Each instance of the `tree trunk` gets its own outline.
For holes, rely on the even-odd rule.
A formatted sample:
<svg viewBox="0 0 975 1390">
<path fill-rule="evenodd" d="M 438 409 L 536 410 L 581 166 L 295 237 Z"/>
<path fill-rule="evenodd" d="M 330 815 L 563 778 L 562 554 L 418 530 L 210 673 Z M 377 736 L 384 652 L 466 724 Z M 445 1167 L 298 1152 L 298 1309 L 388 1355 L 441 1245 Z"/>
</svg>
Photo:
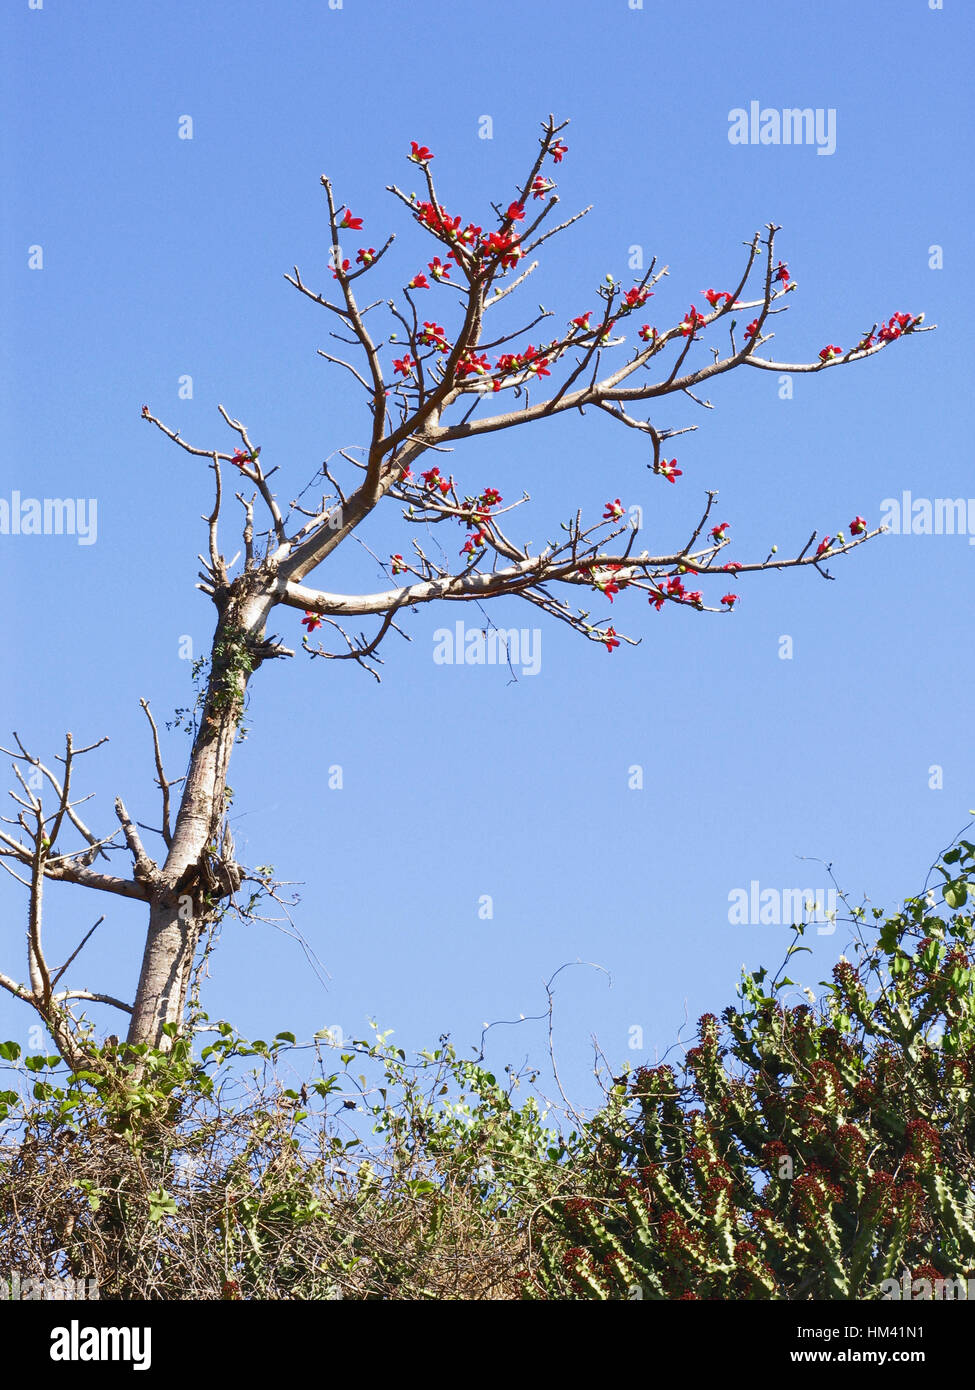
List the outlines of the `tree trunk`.
<svg viewBox="0 0 975 1390">
<path fill-rule="evenodd" d="M 256 587 L 253 574 L 237 580 L 217 602 L 220 613 L 212 644 L 207 692 L 167 856 L 150 892 L 150 915 L 141 971 L 127 1041 L 132 1045 L 168 1046 L 164 1024 L 181 1024 L 195 950 L 204 926 L 214 915 L 216 901 L 229 892 L 226 884 L 215 887 L 209 863 L 216 856 L 221 824 L 226 811 L 226 781 L 229 762 L 242 717 L 248 680 L 260 663 L 265 623 L 272 604 L 264 586 Z"/>
</svg>

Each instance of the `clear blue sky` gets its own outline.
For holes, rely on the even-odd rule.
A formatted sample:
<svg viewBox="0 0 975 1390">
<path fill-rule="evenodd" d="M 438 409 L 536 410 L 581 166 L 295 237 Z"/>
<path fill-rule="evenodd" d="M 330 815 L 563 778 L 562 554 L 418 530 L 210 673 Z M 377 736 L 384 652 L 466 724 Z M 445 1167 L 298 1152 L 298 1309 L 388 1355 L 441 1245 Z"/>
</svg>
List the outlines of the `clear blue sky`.
<svg viewBox="0 0 975 1390">
<path fill-rule="evenodd" d="M 806 361 L 827 341 L 847 347 L 881 315 L 922 309 L 939 328 L 859 366 L 796 380 L 793 400 L 780 400 L 775 375 L 741 370 L 713 384 L 711 413 L 686 400 L 662 402 L 658 424 L 701 426 L 674 447 L 685 473 L 676 487 L 648 473 L 643 439 L 603 418 L 565 419 L 458 451 L 450 466 L 465 483 L 533 493 L 520 535 L 544 539 L 570 512 L 615 497 L 644 506 L 649 543 L 681 540 L 711 486 L 743 560 L 790 549 L 861 514 L 877 523 L 885 497 L 972 497 L 970 164 L 972 8 L 958 0 L 875 0 L 628 7 L 624 0 L 469 6 L 372 0 L 143 4 L 14 0 L 4 8 L 2 496 L 98 498 L 98 541 L 0 535 L 7 668 L 0 719 L 50 762 L 69 728 L 78 740 L 112 739 L 86 766 L 92 824 L 108 833 L 116 793 L 146 823 L 159 819 L 140 695 L 162 719 L 192 698 L 181 636 L 205 652 L 214 613 L 194 587 L 209 475 L 139 420 L 143 402 L 199 445 L 228 447 L 216 403 L 245 420 L 290 500 L 334 449 L 363 441 L 367 417 L 354 387 L 315 353 L 327 344 L 324 316 L 281 278 L 296 262 L 314 285 L 327 283 L 321 172 L 365 222 L 365 245 L 398 231 L 398 269 L 419 269 L 422 244 L 383 186 L 416 178 L 404 155 L 412 138 L 432 146 L 444 201 L 480 222 L 491 199 L 509 201 L 548 111 L 571 119 L 559 190 L 567 210 L 593 202 L 594 213 L 552 246 L 527 305 L 543 300 L 562 317 L 596 306 L 595 287 L 639 243 L 671 268 L 654 301 L 653 322 L 672 324 L 707 287 L 730 288 L 750 235 L 771 219 L 800 289 L 777 324 L 777 357 Z M 565 1079 L 585 1099 L 593 1034 L 614 1066 L 647 1060 L 671 1044 L 683 1019 L 729 1003 L 741 962 L 777 964 L 788 936 L 782 927 L 728 923 L 732 889 L 827 887 L 822 858 L 849 892 L 888 904 L 912 890 L 975 802 L 970 618 L 975 550 L 967 536 L 886 536 L 833 566 L 834 584 L 809 571 L 740 581 L 741 607 L 728 619 L 617 599 L 612 617 L 643 645 L 611 654 L 545 622 L 541 673 L 511 684 L 504 668 L 436 666 L 431 634 L 459 612 L 423 609 L 387 647 L 381 687 L 349 663 L 272 662 L 251 687 L 251 736 L 232 761 L 238 853 L 304 885 L 295 920 L 331 975 L 325 990 L 292 940 L 268 927 L 226 926 L 205 1001 L 251 1036 L 337 1024 L 354 1036 L 372 1015 L 408 1049 L 450 1032 L 464 1050 L 486 1021 L 540 1012 L 545 977 L 577 956 L 608 969 L 560 976 L 556 1035 Z M 77 984 L 130 995 L 142 949 L 140 910 L 75 889 L 48 893 L 50 958 L 61 959 L 102 910 L 108 915 L 73 977 Z M 729 144 L 729 111 L 750 104 L 836 110 L 836 149 Z M 0 885 L 0 968 L 22 977 L 25 917 L 17 885 Z M 492 1062 L 542 1056 L 545 1032 L 537 1024 L 493 1035 Z M 380 569 L 355 546 L 328 573 L 335 589 L 381 587 Z M 407 549 L 393 506 L 365 535 L 379 553 Z M 816 938 L 802 978 L 820 980 L 843 947 L 842 936 Z M 0 1035 L 26 1041 L 31 1016 L 2 997 Z M 490 613 L 499 625 L 535 625 L 535 611 L 516 604 Z M 167 736 L 169 767 L 182 770 L 189 743 Z M 275 629 L 297 644 L 298 614 L 282 609 Z M 631 764 L 644 767 L 644 790 L 627 788 Z M 180 375 L 193 376 L 193 400 L 177 399 Z M 494 920 L 478 919 L 480 895 L 493 897 Z M 44 269 L 28 269 L 28 247 L 41 245 Z M 344 789 L 327 789 L 332 764 L 342 765 Z M 176 138 L 183 115 L 193 117 L 193 140 Z M 929 269 L 930 246 L 943 247 L 943 270 Z M 644 1049 L 627 1048 L 632 1026 L 644 1029 Z"/>
</svg>

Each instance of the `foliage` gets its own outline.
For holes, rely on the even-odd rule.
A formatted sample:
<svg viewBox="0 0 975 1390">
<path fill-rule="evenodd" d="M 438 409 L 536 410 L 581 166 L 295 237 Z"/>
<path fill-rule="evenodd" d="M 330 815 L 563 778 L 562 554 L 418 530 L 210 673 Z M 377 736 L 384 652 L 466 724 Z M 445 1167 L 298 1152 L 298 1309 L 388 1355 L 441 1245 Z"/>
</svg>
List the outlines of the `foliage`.
<svg viewBox="0 0 975 1390">
<path fill-rule="evenodd" d="M 17 1043 L 0 1043 L 0 1057 L 18 1084 L 0 1092 L 0 1264 L 23 1277 L 96 1279 L 103 1297 L 350 1299 L 863 1299 L 883 1296 L 886 1280 L 975 1278 L 975 1111 L 972 1104 L 975 845 L 961 839 L 936 866 L 945 881 L 889 915 L 852 908 L 853 959 L 841 957 L 818 1003 L 794 1003 L 794 981 L 760 970 L 743 976 L 736 1005 L 703 1020 L 681 1068 L 666 1062 L 612 1080 L 595 1115 L 560 1125 L 533 1072 L 493 1074 L 481 1060 L 461 1058 L 447 1040 L 411 1060 L 384 1035 L 345 1043 L 325 1030 L 303 1045 L 290 1032 L 248 1043 L 229 1026 L 196 1016 L 196 1048 L 170 1024 L 167 1049 L 107 1044 L 98 1070 L 65 1072 L 58 1056 L 21 1056 Z M 799 925 L 785 962 L 805 949 Z"/>
<path fill-rule="evenodd" d="M 540 1276 L 528 1282 L 529 1296 L 566 1298 L 769 1299 L 864 1299 L 891 1292 L 885 1280 L 975 1277 L 975 1110 L 971 1097 L 975 1052 L 972 951 L 975 942 L 975 846 L 963 839 L 943 857 L 941 906 L 932 890 L 910 900 L 866 940 L 863 909 L 852 909 L 858 931 L 854 962 L 842 956 L 817 1008 L 784 1000 L 793 982 L 784 976 L 766 985 L 766 971 L 744 974 L 737 1007 L 701 1019 L 697 1044 L 688 1051 L 681 1075 L 668 1064 L 638 1070 L 628 1090 L 637 1114 L 629 1131 L 607 1129 L 580 1185 L 596 1189 L 562 1203 L 544 1246 Z"/>
</svg>

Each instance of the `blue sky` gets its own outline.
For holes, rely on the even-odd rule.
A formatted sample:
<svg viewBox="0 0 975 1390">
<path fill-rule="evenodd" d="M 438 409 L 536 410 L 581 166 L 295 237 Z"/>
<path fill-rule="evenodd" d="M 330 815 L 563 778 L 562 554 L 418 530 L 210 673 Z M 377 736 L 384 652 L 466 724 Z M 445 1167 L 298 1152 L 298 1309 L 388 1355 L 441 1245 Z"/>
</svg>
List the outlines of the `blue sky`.
<svg viewBox="0 0 975 1390">
<path fill-rule="evenodd" d="M 673 446 L 684 472 L 676 487 L 648 472 L 644 440 L 603 417 L 562 419 L 458 449 L 449 466 L 465 484 L 532 493 L 517 535 L 543 539 L 579 505 L 593 512 L 612 496 L 643 507 L 649 545 L 682 540 L 712 487 L 742 560 L 800 547 L 814 528 L 832 533 L 859 512 L 876 524 L 886 497 L 970 498 L 972 479 L 970 150 L 972 10 L 956 0 L 876 0 L 666 6 L 614 0 L 459 7 L 432 0 L 153 5 L 16 0 L 0 19 L 8 69 L 3 100 L 3 464 L 0 495 L 97 498 L 98 538 L 0 535 L 8 675 L 0 692 L 0 743 L 12 728 L 49 763 L 70 728 L 79 742 L 111 737 L 84 769 L 93 825 L 109 831 L 115 794 L 147 824 L 158 818 L 140 696 L 164 720 L 193 697 L 181 638 L 206 651 L 213 609 L 194 586 L 210 477 L 139 419 L 142 402 L 200 446 L 229 447 L 216 403 L 245 421 L 290 501 L 333 450 L 363 442 L 367 415 L 353 384 L 316 355 L 329 326 L 282 278 L 295 263 L 316 288 L 326 285 L 327 233 L 319 175 L 326 171 L 376 246 L 394 229 L 397 285 L 430 253 L 384 186 L 413 187 L 409 140 L 430 144 L 443 200 L 477 222 L 513 195 L 548 111 L 571 119 L 559 191 L 566 211 L 593 203 L 593 213 L 551 245 L 525 304 L 546 303 L 562 318 L 596 306 L 595 288 L 608 271 L 625 278 L 632 245 L 671 267 L 653 302 L 654 322 L 675 323 L 706 287 L 731 287 L 749 237 L 771 219 L 799 289 L 775 327 L 778 360 L 812 360 L 827 341 L 847 347 L 880 317 L 922 310 L 937 329 L 845 370 L 795 378 L 793 399 L 781 399 L 777 375 L 741 369 L 713 384 L 710 412 L 685 399 L 662 401 L 657 424 L 700 426 Z M 832 566 L 833 584 L 811 571 L 743 578 L 732 617 L 650 608 L 624 593 L 611 616 L 642 645 L 611 654 L 543 620 L 541 671 L 512 683 L 506 668 L 435 665 L 433 632 L 460 614 L 422 609 L 387 646 L 380 686 L 350 663 L 272 662 L 251 686 L 251 734 L 232 762 L 238 854 L 303 884 L 294 922 L 329 971 L 325 989 L 292 939 L 270 927 L 227 923 L 204 1002 L 251 1036 L 334 1025 L 359 1036 L 372 1016 L 409 1049 L 449 1032 L 464 1051 L 486 1021 L 542 1012 L 546 977 L 577 957 L 605 967 L 560 975 L 555 1029 L 564 1080 L 589 1100 L 593 1035 L 614 1067 L 647 1061 L 674 1041 L 684 1018 L 730 1003 L 740 965 L 777 964 L 788 939 L 784 927 L 729 923 L 729 893 L 740 888 L 827 888 L 826 860 L 847 892 L 889 904 L 913 890 L 975 803 L 969 619 L 975 549 L 967 535 L 886 535 Z M 72 889 L 48 894 L 49 955 L 57 961 L 104 912 L 75 984 L 131 995 L 143 944 L 139 909 Z M 836 111 L 836 150 L 729 143 L 729 112 L 751 103 Z M 17 884 L 0 885 L 0 968 L 21 977 L 24 914 Z M 328 585 L 349 591 L 384 587 L 379 566 L 356 545 L 329 566 Z M 490 1035 L 492 1062 L 544 1056 L 544 1028 L 535 1024 Z M 392 503 L 363 535 L 379 554 L 405 549 L 409 536 Z M 843 949 L 843 932 L 815 938 L 802 977 L 815 984 Z M 0 1035 L 25 1041 L 32 1017 L 2 997 Z M 535 610 L 514 603 L 489 609 L 499 626 L 538 626 Z M 165 740 L 170 770 L 183 770 L 189 740 L 175 732 Z M 298 614 L 282 609 L 275 630 L 297 645 Z"/>
</svg>

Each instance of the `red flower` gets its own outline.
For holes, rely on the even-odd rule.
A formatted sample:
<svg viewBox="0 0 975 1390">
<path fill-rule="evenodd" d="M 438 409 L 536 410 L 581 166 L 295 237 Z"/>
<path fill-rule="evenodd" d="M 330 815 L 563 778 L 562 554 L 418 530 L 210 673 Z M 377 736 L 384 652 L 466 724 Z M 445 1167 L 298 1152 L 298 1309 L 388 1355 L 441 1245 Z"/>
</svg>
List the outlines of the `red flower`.
<svg viewBox="0 0 975 1390">
<path fill-rule="evenodd" d="M 703 326 L 705 322 L 704 317 L 696 310 L 695 306 L 692 305 L 682 321 L 680 327 L 681 336 L 693 335 L 699 327 Z"/>
<path fill-rule="evenodd" d="M 724 522 L 711 528 L 710 534 L 716 543 L 724 540 L 730 523 Z"/>
<path fill-rule="evenodd" d="M 407 567 L 401 554 L 397 553 L 391 557 L 392 563 L 392 573 L 394 576 L 406 571 Z"/>
<path fill-rule="evenodd" d="M 317 628 L 322 625 L 322 617 L 310 610 L 305 612 L 304 616 L 301 620 L 302 625 L 306 626 L 308 635 Z"/>
<path fill-rule="evenodd" d="M 652 327 L 648 324 L 644 324 L 639 330 L 638 335 L 645 342 L 656 340 L 658 334 L 656 328 Z"/>
<path fill-rule="evenodd" d="M 646 302 L 649 297 L 653 297 L 652 293 L 641 287 L 634 287 L 626 292 L 624 303 L 627 308 L 641 307 Z"/>
<path fill-rule="evenodd" d="M 656 471 L 666 477 L 671 483 L 675 482 L 677 477 L 682 475 L 683 470 L 676 467 L 676 459 L 672 459 L 669 463 L 665 461 L 659 464 Z"/>
<path fill-rule="evenodd" d="M 371 265 L 375 257 L 376 253 L 375 248 L 370 247 L 369 249 L 360 248 L 357 254 L 356 259 L 357 264 L 361 264 L 365 266 Z"/>
<path fill-rule="evenodd" d="M 729 593 L 721 597 L 721 603 L 727 605 L 730 610 L 738 600 L 738 595 L 733 593 Z"/>
<path fill-rule="evenodd" d="M 466 541 L 460 552 L 469 556 L 473 556 L 475 552 L 483 547 L 485 543 L 486 537 L 485 533 L 481 531 L 476 531 L 469 536 Z"/>
<path fill-rule="evenodd" d="M 528 371 L 541 377 L 550 375 L 548 368 L 549 359 L 543 355 L 541 348 L 536 349 L 530 344 L 521 355 L 521 366 Z"/>
<path fill-rule="evenodd" d="M 416 207 L 416 217 L 419 222 L 444 240 L 455 240 L 458 236 L 458 230 L 461 220 L 459 216 L 452 219 L 442 209 L 429 202 L 417 202 Z"/>
<path fill-rule="evenodd" d="M 881 341 L 888 342 L 898 338 L 901 334 L 913 320 L 913 316 L 905 313 L 895 313 L 887 323 L 879 329 L 878 336 Z"/>
<path fill-rule="evenodd" d="M 435 279 L 439 281 L 450 279 L 450 268 L 440 261 L 440 257 L 434 257 L 433 261 L 428 264 L 428 268 Z"/>
<path fill-rule="evenodd" d="M 429 148 L 424 145 L 420 145 L 415 141 L 411 141 L 411 152 L 408 159 L 421 164 L 424 164 L 430 161 L 434 157 Z"/>
<path fill-rule="evenodd" d="M 362 218 L 357 218 L 352 215 L 350 210 L 347 208 L 339 225 L 340 228 L 358 230 L 362 228 L 363 222 Z"/>
<path fill-rule="evenodd" d="M 450 480 L 442 478 L 439 468 L 435 466 L 420 475 L 426 489 L 431 491 L 437 489 L 445 496 L 449 491 L 451 486 Z"/>
<path fill-rule="evenodd" d="M 842 348 L 837 345 L 828 345 L 818 352 L 820 359 L 825 363 L 833 360 L 842 354 Z"/>
<path fill-rule="evenodd" d="M 786 264 L 780 260 L 776 268 L 775 275 L 775 279 L 781 282 L 789 282 L 790 274 Z"/>
<path fill-rule="evenodd" d="M 818 558 L 826 554 L 831 549 L 831 538 L 827 534 L 820 543 L 816 551 L 816 557 Z"/>
<path fill-rule="evenodd" d="M 561 162 L 568 151 L 568 146 L 559 139 L 554 142 L 549 151 L 556 165 Z"/>
<path fill-rule="evenodd" d="M 469 375 L 473 374 L 482 375 L 489 373 L 491 366 L 489 359 L 484 355 L 479 356 L 473 353 L 466 353 L 458 362 L 456 366 L 456 372 L 458 379 L 463 380 Z"/>
<path fill-rule="evenodd" d="M 611 653 L 614 649 L 620 646 L 620 641 L 617 639 L 615 627 L 610 627 L 606 629 L 605 638 L 605 644 L 607 651 Z"/>
<path fill-rule="evenodd" d="M 423 325 L 423 331 L 420 335 L 420 341 L 426 345 L 436 347 L 439 351 L 444 352 L 450 350 L 445 335 L 444 328 L 434 323 L 425 321 Z"/>
<path fill-rule="evenodd" d="M 350 262 L 348 259 L 344 259 L 341 263 L 341 265 L 332 269 L 332 277 L 338 279 L 340 275 L 347 273 L 350 268 Z"/>
<path fill-rule="evenodd" d="M 624 509 L 619 498 L 612 501 L 608 501 L 605 505 L 605 509 L 603 515 L 603 519 L 608 520 L 619 520 L 624 514 Z"/>
<path fill-rule="evenodd" d="M 409 283 L 407 288 L 412 289 L 429 289 L 429 284 L 424 274 L 418 273 Z"/>
<path fill-rule="evenodd" d="M 399 359 L 393 359 L 393 366 L 396 372 L 400 373 L 403 377 L 411 376 L 414 365 L 410 354 L 405 354 L 403 358 Z"/>
<path fill-rule="evenodd" d="M 143 417 L 147 417 L 149 414 L 149 406 L 146 404 L 144 404 L 141 409 L 141 413 Z"/>
<path fill-rule="evenodd" d="M 571 320 L 572 325 L 582 330 L 587 331 L 591 329 L 590 319 L 591 311 L 586 311 L 585 313 Z"/>
<path fill-rule="evenodd" d="M 732 303 L 732 297 L 729 293 L 723 292 L 718 292 L 713 289 L 709 289 L 702 292 L 712 308 L 718 308 L 722 299 L 729 305 Z"/>
<path fill-rule="evenodd" d="M 509 206 L 504 220 L 507 222 L 516 222 L 524 219 L 525 211 L 523 204 L 519 202 L 512 202 Z"/>
<path fill-rule="evenodd" d="M 252 456 L 244 451 L 237 449 L 234 453 L 230 461 L 234 465 L 243 468 L 245 464 L 253 461 Z"/>
<path fill-rule="evenodd" d="M 501 265 L 503 269 L 508 269 L 515 265 L 524 254 L 515 237 L 507 233 L 501 232 L 492 232 L 482 241 L 480 249 L 483 254 L 489 257 L 501 255 Z"/>
<path fill-rule="evenodd" d="M 742 568 L 742 565 L 738 562 L 729 562 L 720 567 L 725 571 L 734 573 Z"/>
<path fill-rule="evenodd" d="M 540 174 L 535 177 L 532 186 L 532 193 L 533 199 L 541 198 L 556 186 Z"/>
<path fill-rule="evenodd" d="M 492 507 L 501 504 L 503 499 L 501 494 L 494 488 L 489 487 L 485 488 L 478 500 L 484 507 Z"/>
<path fill-rule="evenodd" d="M 858 514 L 849 525 L 849 529 L 852 535 L 859 535 L 866 532 L 867 526 L 865 519 Z"/>
<path fill-rule="evenodd" d="M 750 339 L 757 336 L 759 329 L 759 320 L 756 318 L 746 326 L 744 331 L 746 338 Z"/>
</svg>

